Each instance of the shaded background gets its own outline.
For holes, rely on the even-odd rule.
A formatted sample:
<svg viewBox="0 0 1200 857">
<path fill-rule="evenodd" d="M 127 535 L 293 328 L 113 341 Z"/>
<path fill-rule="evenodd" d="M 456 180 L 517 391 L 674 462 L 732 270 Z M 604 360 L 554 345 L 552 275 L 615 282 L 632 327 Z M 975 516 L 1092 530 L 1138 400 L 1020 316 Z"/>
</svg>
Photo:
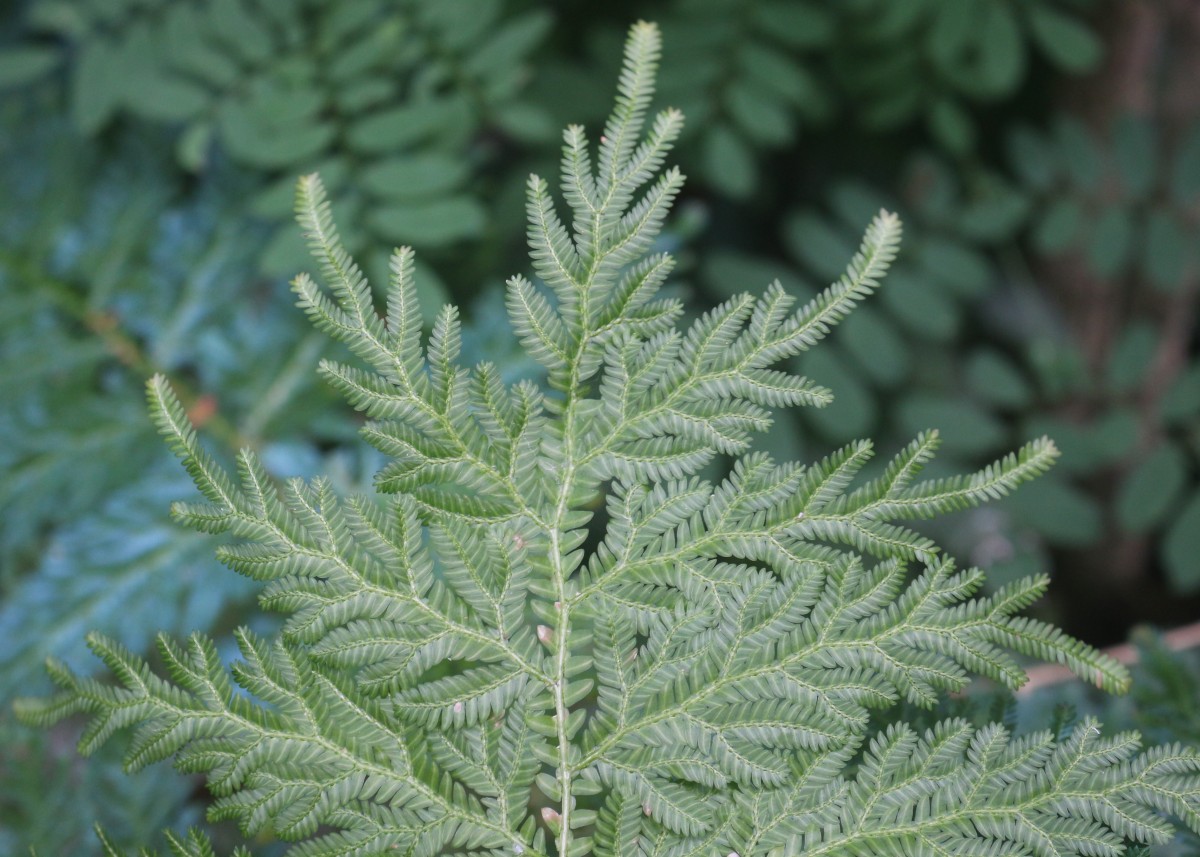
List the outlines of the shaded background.
<svg viewBox="0 0 1200 857">
<path fill-rule="evenodd" d="M 811 459 L 864 435 L 888 452 L 931 426 L 943 434 L 940 473 L 974 468 L 1043 433 L 1064 450 L 1055 471 L 1001 504 L 941 521 L 931 528 L 960 558 L 989 568 L 994 582 L 1043 569 L 1054 583 L 1037 613 L 1097 646 L 1121 643 L 1138 627 L 1179 628 L 1174 648 L 1186 648 L 1200 613 L 1200 356 L 1196 320 L 1200 265 L 1200 6 L 1189 0 L 669 0 L 544 3 L 497 0 L 24 0 L 0 11 L 0 642 L 0 699 L 42 690 L 41 661 L 51 652 L 87 669 L 84 632 L 100 628 L 143 650 L 156 630 L 224 634 L 240 623 L 270 623 L 251 610 L 252 587 L 215 564 L 212 540 L 171 526 L 166 505 L 192 489 L 143 416 L 142 382 L 156 370 L 170 375 L 215 450 L 255 446 L 276 475 L 329 473 L 343 491 L 366 489 L 377 463 L 355 440 L 355 416 L 316 382 L 315 364 L 334 350 L 292 307 L 285 280 L 308 263 L 289 211 L 295 175 L 319 169 L 332 193 L 341 230 L 370 270 L 380 271 L 393 244 L 415 245 L 426 312 L 451 299 L 464 308 L 466 359 L 490 358 L 512 379 L 533 372 L 505 331 L 501 280 L 525 268 L 522 190 L 529 171 L 555 175 L 559 129 L 569 121 L 596 127 L 608 109 L 625 27 L 638 17 L 659 21 L 666 41 L 659 102 L 683 108 L 690 124 L 677 156 L 689 180 L 664 243 L 681 258 L 674 288 L 697 308 L 779 277 L 794 294 L 810 295 L 841 272 L 871 214 L 885 206 L 905 218 L 905 249 L 881 293 L 799 365 L 838 396 L 827 410 L 783 414 L 765 443 L 778 457 Z M 41 735 L 19 728 L 0 710 L 0 851 L 91 854 L 90 821 L 101 818 L 119 843 L 150 842 L 156 829 L 202 818 L 197 785 L 159 767 L 127 779 L 111 756 L 80 766 L 70 730 Z M 1139 704 L 1113 707 L 1066 686 L 1058 694 L 1169 739 L 1200 740 L 1186 707 L 1200 702 L 1195 669 L 1140 631 L 1145 674 Z"/>
</svg>

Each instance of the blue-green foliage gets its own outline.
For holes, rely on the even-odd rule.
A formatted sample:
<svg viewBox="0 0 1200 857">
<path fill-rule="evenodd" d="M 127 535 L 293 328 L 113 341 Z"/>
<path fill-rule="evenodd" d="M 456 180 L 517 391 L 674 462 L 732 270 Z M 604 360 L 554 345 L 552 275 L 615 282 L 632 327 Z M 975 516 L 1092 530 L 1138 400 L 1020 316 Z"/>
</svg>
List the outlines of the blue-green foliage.
<svg viewBox="0 0 1200 857">
<path fill-rule="evenodd" d="M 939 443 L 936 433 L 921 433 L 870 479 L 858 478 L 872 445 L 856 441 L 809 467 L 777 463 L 751 445 L 783 408 L 827 405 L 831 391 L 786 369 L 786 360 L 809 351 L 877 288 L 897 253 L 901 224 L 894 214 L 878 212 L 841 277 L 802 305 L 776 282 L 757 295 L 740 293 L 684 326 L 680 302 L 657 295 L 674 262 L 653 245 L 684 179 L 664 162 L 681 129 L 682 114 L 669 108 L 647 122 L 659 54 L 658 28 L 641 22 L 630 30 L 614 109 L 594 151 L 580 125 L 564 132 L 561 187 L 570 215 L 565 224 L 543 178 L 528 180 L 528 241 L 535 279 L 510 278 L 506 306 L 515 334 L 548 381 L 505 383 L 493 364 L 461 365 L 462 328 L 455 307 L 444 307 L 425 340 L 410 248 L 394 251 L 384 313 L 338 235 L 320 179 L 306 175 L 297 186 L 297 214 L 326 286 L 302 273 L 292 285 L 314 326 L 343 343 L 369 370 L 326 359 L 320 373 L 368 418 L 360 433 L 390 461 L 376 474 L 376 496 L 342 497 L 327 477 L 276 484 L 253 449 L 242 450 L 232 476 L 202 446 L 179 399 L 161 374 L 147 386 L 153 419 L 204 497 L 171 507 L 181 524 L 238 539 L 218 549 L 222 562 L 260 584 L 260 605 L 285 616 L 279 634 L 235 633 L 241 659 L 229 667 L 207 635 L 158 639 L 167 678 L 108 634 L 87 638 L 116 681 L 97 681 L 51 659 L 57 695 L 17 703 L 22 719 L 47 726 L 78 712 L 91 716 L 79 746 L 90 753 L 126 727 L 135 731 L 124 760 L 131 770 L 171 757 L 181 771 L 204 774 L 216 798 L 208 817 L 295 841 L 294 855 L 482 853 L 527 855 L 885 853 L 1120 855 L 1126 842 L 1167 842 L 1177 821 L 1200 830 L 1200 755 L 1176 744 L 1144 750 L 1136 731 L 1106 736 L 1096 722 L 1014 738 L 1005 727 L 945 719 L 925 731 L 901 723 L 876 731 L 869 714 L 902 701 L 930 707 L 980 674 L 1012 690 L 1026 678 L 1014 653 L 1061 662 L 1105 690 L 1125 690 L 1129 678 L 1119 663 L 1022 612 L 1048 585 L 1045 576 L 1024 577 L 982 595 L 983 571 L 958 567 L 908 522 L 995 500 L 1050 467 L 1058 451 L 1044 438 L 968 476 L 920 480 Z M 710 483 L 698 475 L 719 454 L 733 459 L 730 475 Z M 177 854 L 207 854 L 200 837 L 172 844 Z"/>
<path fill-rule="evenodd" d="M 322 0 L 125 0 L 121 2 L 37 0 L 29 5 L 26 27 L 62 39 L 74 122 L 85 133 L 99 132 L 120 117 L 135 117 L 173 129 L 177 160 L 187 171 L 202 172 L 223 157 L 269 180 L 252 198 L 249 210 L 270 221 L 287 220 L 294 174 L 319 168 L 339 202 L 340 215 L 363 241 L 437 247 L 480 236 L 489 218 L 474 185 L 490 154 L 478 141 L 483 127 L 529 140 L 553 131 L 544 116 L 519 98 L 526 56 L 541 40 L 551 19 L 544 10 L 515 14 L 500 0 L 326 2 Z M 277 229 L 261 258 L 267 271 L 286 271 L 300 248 L 293 229 Z"/>
</svg>

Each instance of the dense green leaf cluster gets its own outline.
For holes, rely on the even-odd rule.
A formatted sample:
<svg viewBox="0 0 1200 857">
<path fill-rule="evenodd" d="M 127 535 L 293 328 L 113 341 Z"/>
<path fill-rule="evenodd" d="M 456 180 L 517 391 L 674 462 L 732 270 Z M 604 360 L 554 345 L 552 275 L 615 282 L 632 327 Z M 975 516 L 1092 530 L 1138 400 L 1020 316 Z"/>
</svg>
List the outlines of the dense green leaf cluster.
<svg viewBox="0 0 1200 857">
<path fill-rule="evenodd" d="M 594 152 L 579 125 L 565 131 L 561 187 L 572 217 L 565 225 L 543 179 L 528 181 L 528 241 L 536 280 L 511 278 L 506 306 L 515 332 L 549 381 L 507 383 L 492 364 L 461 365 L 462 329 L 454 307 L 443 308 L 424 347 L 411 250 L 394 252 L 384 314 L 337 234 L 320 180 L 308 175 L 297 188 L 297 213 L 328 290 L 301 274 L 293 286 L 309 318 L 371 368 L 325 360 L 321 373 L 368 417 L 362 436 L 390 460 L 376 475 L 377 496 L 342 499 L 327 478 L 276 485 L 253 450 L 243 451 L 233 478 L 201 447 L 184 408 L 160 375 L 148 385 L 153 417 L 205 499 L 172 507 L 176 518 L 194 529 L 237 538 L 218 552 L 224 563 L 261 584 L 260 604 L 286 617 L 272 639 L 240 629 L 232 671 L 206 636 L 158 643 L 168 679 L 112 638 L 93 634 L 88 643 L 115 675 L 116 684 L 79 676 L 58 660 L 49 665 L 60 694 L 18 703 L 22 718 L 42 725 L 82 711 L 91 717 L 80 746 L 90 752 L 123 728 L 135 729 L 125 760 L 131 769 L 171 757 L 182 771 L 205 774 L 216 799 L 209 816 L 297 841 L 294 855 L 483 853 L 544 855 L 631 854 L 1122 854 L 1124 842 L 1165 842 L 1174 818 L 1200 829 L 1200 755 L 1175 745 L 1143 750 L 1136 732 L 1106 737 L 1092 720 L 1061 736 L 946 720 L 923 732 L 900 724 L 874 733 L 868 713 L 904 700 L 928 707 L 978 674 L 1013 689 L 1025 679 L 1011 652 L 1062 662 L 1104 689 L 1124 690 L 1128 679 L 1121 665 L 1044 623 L 1018 615 L 1047 585 L 1036 575 L 982 595 L 983 572 L 957 569 L 932 540 L 904 523 L 996 499 L 1050 466 L 1058 451 L 1042 439 L 969 476 L 917 481 L 937 446 L 936 433 L 921 434 L 871 479 L 855 483 L 872 447 L 857 442 L 806 468 L 749 449 L 780 408 L 828 403 L 830 391 L 779 366 L 811 348 L 878 286 L 898 250 L 899 219 L 879 212 L 842 277 L 801 306 L 777 282 L 758 297 L 742 293 L 681 327 L 682 305 L 656 296 L 673 263 L 653 245 L 684 179 L 663 163 L 681 129 L 681 113 L 666 109 L 646 124 L 659 53 L 658 29 L 644 22 L 631 28 L 614 111 Z M 719 454 L 734 459 L 730 475 L 709 481 L 702 471 Z M 201 837 L 172 842 L 178 855 L 211 854 Z"/>
<path fill-rule="evenodd" d="M 72 118 L 83 132 L 96 133 L 122 113 L 177 129 L 175 149 L 181 166 L 199 172 L 217 155 L 272 179 L 250 202 L 253 213 L 275 222 L 288 218 L 294 174 L 318 168 L 339 200 L 341 217 L 365 240 L 436 247 L 481 235 L 487 220 L 484 207 L 470 186 L 482 159 L 475 146 L 482 126 L 489 125 L 529 138 L 548 123 L 518 97 L 526 54 L 541 40 L 550 18 L 542 11 L 511 15 L 500 0 L 468 0 L 340 3 L 317 0 L 221 0 L 214 2 L 143 0 L 120 2 L 37 0 L 29 7 L 27 27 L 59 37 L 67 49 Z M 266 269 L 285 272 L 299 249 L 290 229 L 279 229 L 262 253 Z M 42 67 L 29 61 L 28 74 Z"/>
</svg>

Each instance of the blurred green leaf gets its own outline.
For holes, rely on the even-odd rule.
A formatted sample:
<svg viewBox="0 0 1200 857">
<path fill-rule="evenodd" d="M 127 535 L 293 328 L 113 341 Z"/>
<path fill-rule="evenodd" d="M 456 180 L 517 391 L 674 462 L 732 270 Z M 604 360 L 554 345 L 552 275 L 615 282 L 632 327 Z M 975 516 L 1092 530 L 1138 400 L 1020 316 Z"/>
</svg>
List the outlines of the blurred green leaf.
<svg viewBox="0 0 1200 857">
<path fill-rule="evenodd" d="M 1133 115 L 1124 115 L 1117 120 L 1114 127 L 1112 148 L 1115 164 L 1125 190 L 1134 199 L 1144 199 L 1153 188 L 1157 174 L 1157 141 L 1154 129 L 1145 118 Z"/>
<path fill-rule="evenodd" d="M 1028 405 L 1032 398 L 1032 389 L 1013 361 L 999 351 L 987 348 L 974 350 L 966 362 L 965 375 L 970 391 L 985 401 L 1002 408 L 1020 408 Z"/>
<path fill-rule="evenodd" d="M 911 361 L 908 348 L 890 320 L 870 306 L 860 307 L 839 326 L 838 336 L 847 353 L 853 356 L 860 371 L 878 385 L 891 388 L 903 381 L 911 370 Z"/>
<path fill-rule="evenodd" d="M 1103 175 L 1103 165 L 1099 150 L 1089 131 L 1077 118 L 1063 114 L 1056 121 L 1053 127 L 1053 137 L 1057 149 L 1059 161 L 1064 165 L 1068 176 L 1077 187 L 1083 190 L 1092 191 L 1097 189 Z"/>
<path fill-rule="evenodd" d="M 1165 422 L 1172 425 L 1183 423 L 1200 414 L 1200 363 L 1192 362 L 1174 379 L 1164 394 L 1159 406 L 1160 415 Z"/>
<path fill-rule="evenodd" d="M 937 288 L 933 288 L 925 281 L 903 270 L 897 270 L 889 274 L 887 285 L 881 291 L 880 300 L 897 319 L 915 335 L 940 340 L 949 339 L 958 331 L 959 315 Z"/>
<path fill-rule="evenodd" d="M 1193 122 L 1187 133 L 1175 148 L 1170 180 L 1170 191 L 1175 202 L 1182 207 L 1192 206 L 1200 195 L 1200 120 Z"/>
<path fill-rule="evenodd" d="M 441 153 L 425 154 L 387 158 L 368 165 L 356 179 L 366 191 L 386 199 L 404 200 L 428 198 L 446 195 L 460 185 L 468 174 L 468 168 L 462 159 Z"/>
<path fill-rule="evenodd" d="M 1118 523 L 1127 531 L 1137 533 L 1145 532 L 1160 523 L 1176 505 L 1179 495 L 1188 483 L 1189 462 L 1186 455 L 1173 443 L 1164 443 L 1139 463 L 1122 481 L 1115 506 Z"/>
<path fill-rule="evenodd" d="M 1200 591 L 1200 492 L 1195 492 L 1189 499 L 1170 527 L 1162 544 L 1162 557 L 1165 564 L 1168 578 L 1174 590 L 1182 594 L 1189 594 Z"/>
<path fill-rule="evenodd" d="M 805 411 L 805 416 L 827 440 L 837 443 L 868 435 L 877 415 L 877 402 L 847 360 L 831 342 L 822 348 L 806 352 L 800 359 L 801 371 L 816 382 L 836 391 L 833 402 L 827 407 Z"/>
<path fill-rule="evenodd" d="M 970 115 L 958 102 L 947 97 L 936 99 L 928 111 L 928 121 L 931 134 L 947 152 L 964 156 L 976 146 L 976 129 Z"/>
<path fill-rule="evenodd" d="M 1081 231 L 1084 219 L 1083 207 L 1076 198 L 1065 196 L 1050 201 L 1044 206 L 1036 217 L 1033 227 L 1033 244 L 1039 252 L 1051 254 L 1062 252 L 1072 245 Z"/>
<path fill-rule="evenodd" d="M 1133 222 L 1130 212 L 1123 206 L 1116 204 L 1104 208 L 1091 230 L 1087 245 L 1087 253 L 1091 269 L 1099 276 L 1107 278 L 1116 276 L 1123 272 L 1131 257 L 1133 248 Z"/>
<path fill-rule="evenodd" d="M 6 47 L 0 55 L 0 89 L 24 86 L 44 76 L 59 63 L 59 53 L 51 48 L 33 47 Z"/>
<path fill-rule="evenodd" d="M 813 212 L 804 212 L 791 215 L 785 222 L 783 237 L 788 248 L 795 257 L 824 280 L 833 280 L 840 276 L 843 266 L 852 256 L 855 251 L 855 244 L 840 230 L 836 229 L 824 218 Z"/>
<path fill-rule="evenodd" d="M 1027 5 L 1031 30 L 1042 52 L 1059 66 L 1071 72 L 1079 73 L 1093 70 L 1103 57 L 1103 43 L 1084 23 L 1046 3 L 1035 2 Z"/>
<path fill-rule="evenodd" d="M 1145 321 L 1132 321 L 1123 330 L 1109 355 L 1106 370 L 1107 385 L 1115 392 L 1123 393 L 1132 391 L 1140 385 L 1151 363 L 1159 345 L 1159 332 L 1155 327 Z"/>
<path fill-rule="evenodd" d="M 486 213 L 475 199 L 465 196 L 453 196 L 426 203 L 387 205 L 372 209 L 368 215 L 367 222 L 379 235 L 396 244 L 424 246 L 440 246 L 480 234 L 486 224 Z"/>
<path fill-rule="evenodd" d="M 904 435 L 912 435 L 928 429 L 938 429 L 942 440 L 942 447 L 948 451 L 966 454 L 984 454 L 996 449 L 1003 441 L 1006 435 L 1003 425 L 986 410 L 962 398 L 918 393 L 909 396 L 899 404 L 898 417 Z"/>
<path fill-rule="evenodd" d="M 1023 524 L 1038 532 L 1052 544 L 1069 547 L 1079 547 L 1089 544 L 1101 535 L 1102 514 L 1094 500 L 1082 491 L 1064 480 L 1051 475 L 1036 480 L 1015 493 L 1009 503 L 1014 517 Z"/>
<path fill-rule="evenodd" d="M 757 165 L 752 151 L 727 125 L 719 124 L 708 130 L 704 137 L 702 157 L 706 176 L 718 190 L 734 198 L 743 198 L 753 191 L 757 183 Z"/>
<path fill-rule="evenodd" d="M 1173 213 L 1163 209 L 1154 209 L 1147 216 L 1142 266 L 1147 277 L 1154 286 L 1166 292 L 1174 292 L 1183 287 L 1191 256 L 1188 234 Z"/>
<path fill-rule="evenodd" d="M 1028 187 L 1038 190 L 1046 190 L 1051 186 L 1058 174 L 1059 168 L 1055 150 L 1043 136 L 1027 126 L 1019 126 L 1010 133 L 1007 140 L 1008 159 L 1014 171 Z"/>
</svg>

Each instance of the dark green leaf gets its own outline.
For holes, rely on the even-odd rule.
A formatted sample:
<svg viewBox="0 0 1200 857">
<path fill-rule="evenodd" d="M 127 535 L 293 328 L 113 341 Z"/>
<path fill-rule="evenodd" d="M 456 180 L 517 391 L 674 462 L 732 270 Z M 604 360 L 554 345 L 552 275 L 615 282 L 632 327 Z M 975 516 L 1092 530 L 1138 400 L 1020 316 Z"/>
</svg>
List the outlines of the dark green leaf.
<svg viewBox="0 0 1200 857">
<path fill-rule="evenodd" d="M 1097 275 L 1107 278 L 1121 274 L 1129 262 L 1133 247 L 1133 223 L 1129 210 L 1119 205 L 1112 205 L 1102 211 L 1094 226 L 1088 239 L 1087 252 L 1090 266 Z"/>
<path fill-rule="evenodd" d="M 407 156 L 399 156 L 378 161 L 365 168 L 359 177 L 359 181 L 368 192 L 386 199 L 406 200 L 419 199 L 448 194 L 460 185 L 467 175 L 467 166 L 463 161 L 444 154 L 436 153 Z"/>
<path fill-rule="evenodd" d="M 1144 199 L 1154 187 L 1157 171 L 1157 143 L 1155 130 L 1145 118 L 1127 114 L 1116 122 L 1113 134 L 1113 157 L 1123 185 L 1130 196 L 1135 199 Z"/>
<path fill-rule="evenodd" d="M 745 142 L 726 125 L 716 125 L 704 135 L 702 155 L 705 175 L 718 190 L 736 199 L 744 198 L 752 193 L 757 182 L 757 165 L 752 152 Z"/>
<path fill-rule="evenodd" d="M 1018 408 L 1027 406 L 1032 398 L 1032 388 L 1012 360 L 1000 352 L 987 348 L 974 351 L 968 359 L 965 370 L 967 382 L 971 391 L 984 400 L 1000 407 Z"/>
<path fill-rule="evenodd" d="M 1054 149 L 1044 136 L 1030 128 L 1022 126 L 1014 129 L 1009 135 L 1007 148 L 1010 162 L 1014 171 L 1028 187 L 1038 190 L 1047 190 L 1058 176 L 1059 166 Z"/>
<path fill-rule="evenodd" d="M 943 447 L 949 451 L 973 455 L 992 452 L 1004 441 L 1006 434 L 1003 424 L 985 410 L 959 397 L 953 398 L 921 393 L 910 396 L 900 404 L 897 416 L 905 436 L 932 429 L 939 430 Z"/>
<path fill-rule="evenodd" d="M 1147 215 L 1142 268 L 1151 284 L 1166 292 L 1174 292 L 1181 288 L 1192 256 L 1189 246 L 1187 233 L 1174 214 L 1164 209 L 1155 209 Z"/>
<path fill-rule="evenodd" d="M 1104 172 L 1101 156 L 1092 135 L 1079 120 L 1069 116 L 1061 116 L 1055 124 L 1053 134 L 1059 161 L 1063 164 L 1070 179 L 1079 188 L 1090 191 L 1097 189 Z"/>
<path fill-rule="evenodd" d="M 1200 491 L 1193 494 L 1171 526 L 1162 545 L 1162 554 L 1170 583 L 1177 592 L 1190 594 L 1200 590 Z"/>
<path fill-rule="evenodd" d="M 940 340 L 948 339 L 956 333 L 959 325 L 959 315 L 937 288 L 932 288 L 921 279 L 901 269 L 890 274 L 887 284 L 881 291 L 881 300 L 895 317 L 915 335 Z"/>
<path fill-rule="evenodd" d="M 1075 242 L 1080 233 L 1084 218 L 1083 208 L 1077 199 L 1069 196 L 1062 196 L 1049 202 L 1037 215 L 1033 228 L 1033 244 L 1039 252 L 1050 254 L 1063 252 Z"/>
<path fill-rule="evenodd" d="M 1200 121 L 1194 123 L 1176 149 L 1172 166 L 1170 188 L 1173 199 L 1182 207 L 1192 206 L 1200 195 Z"/>
<path fill-rule="evenodd" d="M 1159 410 L 1162 419 L 1169 424 L 1174 425 L 1185 423 L 1200 413 L 1200 363 L 1193 362 L 1172 380 L 1160 403 Z"/>
<path fill-rule="evenodd" d="M 847 359 L 838 352 L 833 344 L 829 343 L 820 348 L 805 353 L 800 361 L 801 371 L 816 382 L 837 391 L 832 403 L 823 408 L 807 410 L 805 417 L 831 442 L 843 442 L 864 436 L 871 430 L 877 416 L 876 400 Z"/>
<path fill-rule="evenodd" d="M 0 53 L 0 89 L 27 85 L 48 73 L 58 62 L 58 52 L 49 48 L 31 47 L 9 48 Z"/>
<path fill-rule="evenodd" d="M 1102 524 L 1101 511 L 1093 499 L 1084 492 L 1063 480 L 1050 476 L 1037 480 L 1016 493 L 1010 502 L 1010 508 L 1018 521 L 1042 534 L 1050 543 L 1067 547 L 1085 546 L 1100 536 Z"/>
<path fill-rule="evenodd" d="M 931 134 L 947 151 L 957 155 L 963 155 L 973 150 L 976 142 L 976 131 L 975 126 L 968 112 L 955 100 L 946 97 L 937 99 L 930 107 L 927 117 Z"/>
<path fill-rule="evenodd" d="M 1079 73 L 1089 71 L 1097 65 L 1103 56 L 1103 46 L 1101 40 L 1084 24 L 1047 3 L 1034 3 L 1027 6 L 1032 32 L 1041 50 L 1055 63 L 1068 71 Z"/>
<path fill-rule="evenodd" d="M 396 244 L 420 246 L 441 246 L 478 235 L 483 229 L 486 221 L 485 212 L 475 199 L 464 196 L 454 196 L 427 203 L 381 206 L 370 211 L 366 221 L 379 235 Z"/>
<path fill-rule="evenodd" d="M 1163 444 L 1137 465 L 1122 482 L 1116 501 L 1117 520 L 1125 531 L 1139 533 L 1144 532 L 1160 523 L 1176 504 L 1179 495 L 1188 481 L 1188 458 L 1176 445 L 1168 442 Z"/>
<path fill-rule="evenodd" d="M 842 267 L 854 252 L 854 246 L 841 231 L 836 229 L 825 219 L 812 211 L 790 216 L 784 224 L 784 241 L 794 257 L 823 279 L 832 280 L 840 275 Z"/>
<path fill-rule="evenodd" d="M 908 348 L 889 319 L 869 306 L 858 307 L 853 314 L 841 324 L 838 334 L 839 340 L 847 352 L 854 357 L 861 372 L 877 384 L 884 387 L 892 387 L 904 380 L 910 372 L 911 364 Z"/>
<path fill-rule="evenodd" d="M 1140 385 L 1158 348 L 1159 331 L 1147 322 L 1131 321 L 1122 331 L 1109 356 L 1106 371 L 1108 386 L 1112 391 L 1122 393 L 1132 391 Z"/>
</svg>

